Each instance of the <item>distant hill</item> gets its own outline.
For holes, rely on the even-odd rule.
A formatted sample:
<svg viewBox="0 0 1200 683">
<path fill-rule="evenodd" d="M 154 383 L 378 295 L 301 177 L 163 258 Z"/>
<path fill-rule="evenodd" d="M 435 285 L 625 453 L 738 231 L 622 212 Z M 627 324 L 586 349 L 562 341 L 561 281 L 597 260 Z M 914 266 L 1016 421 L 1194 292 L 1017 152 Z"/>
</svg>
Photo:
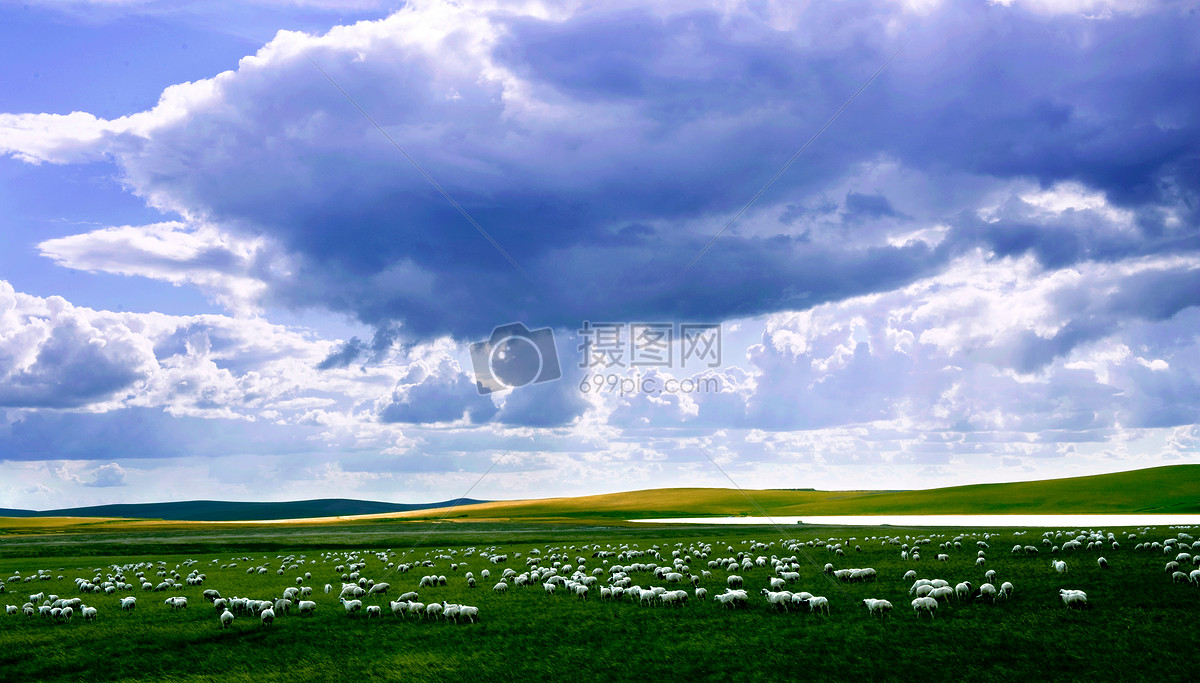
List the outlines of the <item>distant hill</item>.
<svg viewBox="0 0 1200 683">
<path fill-rule="evenodd" d="M 711 488 L 682 488 L 656 489 L 581 497 L 489 502 L 454 509 L 455 519 L 627 519 L 716 516 L 887 515 L 950 514 L 1167 514 L 1200 512 L 1200 465 L 1175 465 L 1109 474 L 1025 482 L 969 485 L 921 490 L 889 491 L 746 490 Z M 439 511 L 406 514 L 402 517 L 436 515 Z"/>
<path fill-rule="evenodd" d="M 80 517 L 157 519 L 177 521 L 228 521 L 269 520 L 373 514 L 394 513 L 481 503 L 486 501 L 465 498 L 432 503 L 404 504 L 347 499 L 324 499 L 284 502 L 258 502 L 190 501 L 159 503 L 119 504 L 38 511 L 0 508 L 0 517 Z"/>
<path fill-rule="evenodd" d="M 427 504 L 403 504 L 341 499 L 269 503 L 202 501 L 117 505 L 40 511 L 0 509 L 0 517 L 130 518 L 206 522 L 326 518 L 366 515 L 382 518 L 429 520 L 597 521 L 679 517 L 742 516 L 903 515 L 940 514 L 1163 514 L 1200 513 L 1200 465 L 1175 465 L 1108 474 L 1024 482 L 970 485 L 909 491 L 824 491 L 808 489 L 741 490 L 716 488 L 664 488 L 589 496 L 503 501 L 454 500 Z"/>
</svg>

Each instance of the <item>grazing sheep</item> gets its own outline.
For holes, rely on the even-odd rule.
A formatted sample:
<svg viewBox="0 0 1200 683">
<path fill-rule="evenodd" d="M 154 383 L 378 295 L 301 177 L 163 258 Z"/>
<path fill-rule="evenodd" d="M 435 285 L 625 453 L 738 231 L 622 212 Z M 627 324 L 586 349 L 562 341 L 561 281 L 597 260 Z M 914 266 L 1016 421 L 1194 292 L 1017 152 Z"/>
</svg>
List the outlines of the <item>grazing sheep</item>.
<svg viewBox="0 0 1200 683">
<path fill-rule="evenodd" d="M 81 609 L 81 614 L 82 618 L 86 621 L 92 621 L 96 618 L 97 614 L 97 610 L 93 607 L 83 606 Z"/>
<path fill-rule="evenodd" d="M 300 614 L 310 613 L 315 611 L 316 605 L 316 601 L 300 601 L 297 606 Z"/>
<path fill-rule="evenodd" d="M 265 625 L 271 625 L 275 618 L 275 613 L 273 609 L 269 608 L 264 609 L 260 615 L 261 622 Z"/>
<path fill-rule="evenodd" d="M 707 588 L 699 587 L 695 589 L 695 596 L 697 600 L 701 600 L 705 599 L 708 593 Z M 1200 570 L 1196 570 L 1195 574 L 1200 574 Z M 15 607 L 13 607 L 14 613 L 15 611 Z"/>
<path fill-rule="evenodd" d="M 969 597 L 972 593 L 972 586 L 970 582 L 962 582 L 955 585 L 954 591 L 956 599 L 960 600 L 964 597 Z"/>
<path fill-rule="evenodd" d="M 459 607 L 459 616 L 468 619 L 470 623 L 474 623 L 479 613 L 478 607 L 463 605 Z"/>
<path fill-rule="evenodd" d="M 949 554 L 939 554 L 935 557 L 938 561 L 947 562 L 949 558 Z"/>
<path fill-rule="evenodd" d="M 390 587 L 389 583 L 377 583 L 372 586 L 368 592 L 368 595 L 386 595 Z"/>
<path fill-rule="evenodd" d="M 343 597 L 341 601 L 348 614 L 362 610 L 362 602 L 359 600 L 347 600 Z"/>
<path fill-rule="evenodd" d="M 324 590 L 325 594 L 329 594 L 330 593 L 332 589 L 332 585 L 330 584 L 325 584 Z"/>
<path fill-rule="evenodd" d="M 508 590 L 508 585 L 505 581 L 501 581 L 494 586 L 493 590 L 497 593 L 504 593 Z"/>
<path fill-rule="evenodd" d="M 768 589 L 762 589 L 761 594 L 766 596 L 768 603 L 777 607 L 782 606 L 786 612 L 792 599 L 792 593 L 787 591 L 772 591 Z"/>
<path fill-rule="evenodd" d="M 1066 562 L 1059 560 L 1052 560 L 1052 566 L 1055 571 L 1059 573 L 1065 573 L 1068 571 Z"/>
<path fill-rule="evenodd" d="M 996 570 L 988 570 L 984 576 L 986 582 L 994 582 L 996 575 Z"/>
<path fill-rule="evenodd" d="M 993 584 L 989 583 L 983 583 L 972 597 L 974 598 L 980 598 L 987 596 L 989 600 L 994 601 L 997 594 L 997 590 Z"/>
<path fill-rule="evenodd" d="M 937 601 L 930 597 L 919 597 L 914 599 L 911 603 L 917 616 L 923 611 L 929 614 L 933 618 L 938 605 Z"/>
<path fill-rule="evenodd" d="M 868 598 L 863 600 L 864 605 L 868 608 L 869 612 L 872 616 L 879 615 L 885 616 L 890 613 L 893 607 L 889 601 L 881 599 L 872 599 Z"/>
<path fill-rule="evenodd" d="M 781 590 L 785 586 L 786 582 L 781 578 L 775 578 L 773 577 L 769 579 L 769 586 L 770 590 L 774 591 Z"/>
<path fill-rule="evenodd" d="M 1012 582 L 1007 582 L 1002 583 L 999 589 L 998 597 L 1003 597 L 1007 600 L 1010 596 L 1014 588 Z"/>
<path fill-rule="evenodd" d="M 909 570 L 903 575 L 903 580 L 908 581 L 917 579 L 917 574 L 915 570 Z"/>
<path fill-rule="evenodd" d="M 951 596 L 955 594 L 955 590 L 947 586 L 945 587 L 932 588 L 928 596 L 937 600 L 944 600 L 948 601 Z"/>
<path fill-rule="evenodd" d="M 403 593 L 399 598 L 400 601 L 414 601 L 419 599 L 418 593 L 414 591 Z"/>
<path fill-rule="evenodd" d="M 725 593 L 714 596 L 714 600 L 720 602 L 725 606 L 731 608 L 735 608 L 739 605 L 744 606 L 748 605 L 748 594 L 743 590 L 735 590 L 727 589 Z"/>
<path fill-rule="evenodd" d="M 1200 585 L 1200 569 L 1196 569 L 1189 573 L 1189 583 L 1193 585 Z"/>
<path fill-rule="evenodd" d="M 123 598 L 120 602 L 120 608 L 125 611 L 132 611 L 136 606 L 136 597 L 129 597 Z"/>
<path fill-rule="evenodd" d="M 1188 581 L 1188 576 L 1182 572 L 1177 571 L 1172 573 L 1171 578 L 1173 583 L 1183 583 Z"/>
<path fill-rule="evenodd" d="M 1078 590 L 1060 589 L 1060 597 L 1068 609 L 1074 606 L 1081 609 L 1087 606 L 1087 596 L 1084 591 Z"/>
<path fill-rule="evenodd" d="M 425 609 L 425 616 L 430 617 L 437 617 L 443 612 L 443 605 L 439 603 L 429 603 Z"/>
<path fill-rule="evenodd" d="M 6 605 L 6 614 L 13 615 L 18 613 L 18 608 L 14 605 Z"/>
<path fill-rule="evenodd" d="M 742 577 L 737 575 L 731 575 L 727 577 L 727 583 L 728 587 L 732 589 L 736 589 L 742 587 L 744 581 Z"/>
<path fill-rule="evenodd" d="M 366 607 L 365 613 L 368 619 L 372 617 L 381 617 L 381 610 L 380 606 L 376 605 L 370 605 Z"/>
<path fill-rule="evenodd" d="M 815 596 L 809 598 L 801 603 L 802 604 L 807 603 L 810 613 L 819 611 L 823 611 L 825 615 L 829 616 L 829 604 L 828 599 L 822 596 Z"/>
</svg>

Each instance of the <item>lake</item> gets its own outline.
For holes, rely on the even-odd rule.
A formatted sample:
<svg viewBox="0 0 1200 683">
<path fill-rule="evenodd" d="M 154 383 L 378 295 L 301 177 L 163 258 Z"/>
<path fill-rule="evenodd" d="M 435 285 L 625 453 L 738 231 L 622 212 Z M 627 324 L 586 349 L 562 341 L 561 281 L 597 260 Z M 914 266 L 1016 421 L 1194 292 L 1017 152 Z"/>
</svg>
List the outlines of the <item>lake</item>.
<svg viewBox="0 0 1200 683">
<path fill-rule="evenodd" d="M 1200 514 L 1089 514 L 1015 515 L 880 515 L 858 516 L 812 516 L 736 517 L 637 519 L 628 521 L 648 523 L 750 525 L 796 525 L 801 522 L 813 525 L 875 526 L 880 525 L 926 527 L 1122 527 L 1200 525 Z"/>
</svg>

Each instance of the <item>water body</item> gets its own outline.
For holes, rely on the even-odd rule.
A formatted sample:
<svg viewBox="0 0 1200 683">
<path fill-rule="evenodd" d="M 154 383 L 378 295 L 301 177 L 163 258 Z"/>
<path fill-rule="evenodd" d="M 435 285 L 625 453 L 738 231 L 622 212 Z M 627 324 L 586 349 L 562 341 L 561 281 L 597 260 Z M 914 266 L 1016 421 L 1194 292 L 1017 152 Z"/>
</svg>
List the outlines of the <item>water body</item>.
<svg viewBox="0 0 1200 683">
<path fill-rule="evenodd" d="M 633 522 L 683 524 L 760 525 L 795 525 L 799 524 L 824 525 L 872 526 L 884 525 L 922 527 L 1083 527 L 1087 528 L 1106 527 L 1177 526 L 1200 525 L 1200 514 L 1091 514 L 1015 515 L 901 515 L 831 516 L 728 517 L 644 519 L 628 520 Z"/>
</svg>

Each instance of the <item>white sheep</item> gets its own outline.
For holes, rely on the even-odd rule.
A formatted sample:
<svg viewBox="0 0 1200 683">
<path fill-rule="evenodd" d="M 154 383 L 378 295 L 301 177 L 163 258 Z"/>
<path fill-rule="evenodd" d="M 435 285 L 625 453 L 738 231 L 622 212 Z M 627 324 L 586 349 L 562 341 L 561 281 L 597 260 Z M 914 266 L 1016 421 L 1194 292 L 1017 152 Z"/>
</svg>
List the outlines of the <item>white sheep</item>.
<svg viewBox="0 0 1200 683">
<path fill-rule="evenodd" d="M 1097 562 L 1100 569 L 1108 569 L 1109 565 L 1107 559 L 1101 556 L 1102 557 L 1097 558 Z"/>
<path fill-rule="evenodd" d="M 937 600 L 944 600 L 948 601 L 951 596 L 955 594 L 955 590 L 948 586 L 943 587 L 933 588 L 930 592 L 928 596 Z"/>
<path fill-rule="evenodd" d="M 1182 572 L 1177 571 L 1172 573 L 1171 577 L 1172 583 L 1183 583 L 1188 581 L 1188 576 Z"/>
<path fill-rule="evenodd" d="M 6 614 L 10 615 L 14 615 L 18 613 L 18 608 L 14 605 L 6 605 Z"/>
<path fill-rule="evenodd" d="M 343 597 L 341 601 L 348 614 L 362 610 L 362 604 L 361 600 L 347 600 Z"/>
<path fill-rule="evenodd" d="M 707 589 L 700 587 L 696 587 L 694 593 L 697 600 L 702 600 L 706 598 L 708 593 Z M 1195 574 L 1200 574 L 1200 570 L 1196 570 Z M 15 613 L 15 606 L 13 609 Z"/>
<path fill-rule="evenodd" d="M 819 611 L 823 611 L 828 617 L 829 613 L 829 602 L 827 598 L 822 596 L 813 596 L 802 602 L 807 603 L 810 613 Z"/>
<path fill-rule="evenodd" d="M 914 609 L 914 611 L 918 616 L 923 611 L 929 614 L 933 618 L 938 605 L 937 601 L 930 597 L 919 597 L 914 599 L 911 603 Z"/>
<path fill-rule="evenodd" d="M 1055 571 L 1059 573 L 1066 573 L 1068 570 L 1066 561 L 1057 560 L 1052 560 L 1052 566 Z"/>
<path fill-rule="evenodd" d="M 97 614 L 96 608 L 87 606 L 83 606 L 81 609 L 81 614 L 82 618 L 86 621 L 92 621 L 96 618 Z"/>
<path fill-rule="evenodd" d="M 735 589 L 739 588 L 744 584 L 744 580 L 741 576 L 735 575 L 729 575 L 727 578 L 727 584 L 730 589 Z"/>
<path fill-rule="evenodd" d="M 332 589 L 332 585 L 327 583 L 328 584 L 325 584 L 324 590 L 325 594 L 329 594 L 330 593 Z"/>
<path fill-rule="evenodd" d="M 725 593 L 714 596 L 714 600 L 720 602 L 725 606 L 731 608 L 736 608 L 739 604 L 745 606 L 748 602 L 748 594 L 743 590 L 737 590 L 727 589 Z"/>
<path fill-rule="evenodd" d="M 984 583 L 979 588 L 976 597 L 980 597 L 987 596 L 992 602 L 996 598 L 997 590 L 993 584 L 989 583 Z"/>
<path fill-rule="evenodd" d="M 1059 593 L 1062 600 L 1068 609 L 1072 607 L 1082 608 L 1087 606 L 1087 596 L 1084 591 L 1078 590 L 1060 589 Z"/>
<path fill-rule="evenodd" d="M 230 626 L 234 620 L 234 614 L 227 609 L 220 614 L 219 619 L 223 629 Z"/>
<path fill-rule="evenodd" d="M 271 625 L 275 618 L 275 613 L 273 609 L 269 608 L 264 609 L 260 615 L 261 622 L 265 625 Z"/>
<path fill-rule="evenodd" d="M 493 590 L 497 593 L 504 593 L 508 590 L 508 585 L 505 581 L 501 581 L 494 586 Z"/>
<path fill-rule="evenodd" d="M 890 613 L 893 607 L 889 601 L 882 599 L 872 599 L 868 598 L 863 600 L 863 604 L 868 608 L 869 612 L 872 616 L 879 615 L 885 616 Z"/>
<path fill-rule="evenodd" d="M 961 582 L 956 585 L 954 589 L 955 597 L 960 600 L 964 597 L 970 597 L 972 593 L 972 586 L 970 582 Z"/>
<path fill-rule="evenodd" d="M 370 605 L 365 608 L 366 615 L 368 619 L 372 617 L 381 617 L 381 609 L 379 605 Z"/>
<path fill-rule="evenodd" d="M 372 586 L 368 592 L 368 595 L 386 595 L 390 587 L 389 583 L 377 583 Z"/>
<path fill-rule="evenodd" d="M 459 608 L 459 616 L 468 619 L 473 624 L 479 613 L 478 607 L 473 606 L 461 605 Z"/>
<path fill-rule="evenodd" d="M 1003 597 L 1007 599 L 1010 597 L 1013 591 L 1014 587 L 1012 583 L 1007 581 L 1002 583 L 999 589 L 999 597 Z"/>
<path fill-rule="evenodd" d="M 762 589 L 761 594 L 765 596 L 769 604 L 773 605 L 777 607 L 782 606 L 786 612 L 792 600 L 792 593 L 787 591 L 772 591 L 768 589 Z"/>
<path fill-rule="evenodd" d="M 316 601 L 303 601 L 303 600 L 298 603 L 297 607 L 300 614 L 310 613 L 315 611 L 316 605 Z"/>
<path fill-rule="evenodd" d="M 136 597 L 131 596 L 121 599 L 120 604 L 120 608 L 125 611 L 132 611 L 136 606 Z"/>
<path fill-rule="evenodd" d="M 439 603 L 429 603 L 425 609 L 425 616 L 430 617 L 437 617 L 443 612 L 443 605 Z"/>
</svg>

